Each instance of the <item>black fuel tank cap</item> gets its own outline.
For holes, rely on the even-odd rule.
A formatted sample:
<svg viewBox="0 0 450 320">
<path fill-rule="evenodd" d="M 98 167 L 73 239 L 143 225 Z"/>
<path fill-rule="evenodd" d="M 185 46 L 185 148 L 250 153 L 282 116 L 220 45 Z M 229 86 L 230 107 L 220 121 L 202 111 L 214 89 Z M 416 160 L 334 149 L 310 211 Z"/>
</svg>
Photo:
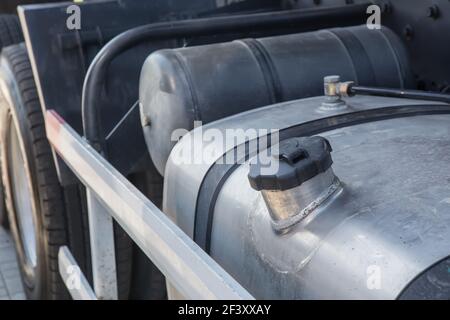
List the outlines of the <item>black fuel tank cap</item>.
<svg viewBox="0 0 450 320">
<path fill-rule="evenodd" d="M 250 170 L 248 176 L 252 188 L 256 190 L 276 190 L 281 191 L 291 189 L 298 186 L 330 168 L 333 162 L 331 156 L 332 148 L 328 140 L 320 136 L 304 137 L 293 138 L 280 142 L 278 151 L 272 155 L 274 161 L 278 161 L 278 170 L 272 174 L 263 173 L 267 168 L 267 164 L 263 164 L 258 160 L 254 163 L 250 163 Z"/>
</svg>

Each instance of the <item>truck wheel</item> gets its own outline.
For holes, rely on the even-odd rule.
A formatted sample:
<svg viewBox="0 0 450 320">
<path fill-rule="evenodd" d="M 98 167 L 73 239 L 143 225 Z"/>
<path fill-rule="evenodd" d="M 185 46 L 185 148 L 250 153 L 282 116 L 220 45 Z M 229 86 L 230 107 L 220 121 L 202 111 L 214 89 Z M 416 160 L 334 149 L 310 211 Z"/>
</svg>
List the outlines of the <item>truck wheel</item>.
<svg viewBox="0 0 450 320">
<path fill-rule="evenodd" d="M 4 14 L 0 14 L 0 49 L 1 49 L 10 45 L 20 43 L 24 41 L 22 32 L 18 17 L 15 15 Z"/>
<path fill-rule="evenodd" d="M 0 49 L 9 45 L 19 43 L 23 41 L 23 37 L 22 32 L 19 21 L 17 16 L 13 15 L 4 14 L 0 14 Z M 2 226 L 7 229 L 9 226 L 4 200 L 3 186 L 0 182 L 0 226 Z M 0 177 L 1 175 L 1 163 L 0 165 Z"/>
<path fill-rule="evenodd" d="M 10 227 L 14 240 L 26 296 L 31 299 L 67 299 L 69 296 L 58 271 L 58 251 L 60 246 L 67 245 L 74 252 L 83 252 L 77 258 L 77 262 L 89 278 L 90 249 L 85 250 L 89 243 L 87 219 L 83 218 L 80 224 L 72 225 L 67 215 L 64 191 L 59 182 L 50 145 L 46 136 L 44 119 L 37 92 L 30 63 L 25 45 L 20 43 L 3 49 L 0 61 L 0 88 L 3 97 L 0 126 L 2 177 Z M 118 286 L 118 295 L 120 299 L 128 298 L 131 279 L 132 253 L 132 242 L 128 235 L 115 222 L 114 229 L 116 251 Z M 75 242 L 69 240 L 74 235 L 88 235 Z"/>
<path fill-rule="evenodd" d="M 64 215 L 64 201 L 52 158 L 51 150 L 46 138 L 43 117 L 27 53 L 24 44 L 4 47 L 1 59 L 1 90 L 3 98 L 1 131 L 1 158 L 6 207 L 8 212 L 11 232 L 14 240 L 26 296 L 30 299 L 46 299 L 69 298 L 59 275 L 57 256 L 59 247 L 68 243 Z"/>
</svg>

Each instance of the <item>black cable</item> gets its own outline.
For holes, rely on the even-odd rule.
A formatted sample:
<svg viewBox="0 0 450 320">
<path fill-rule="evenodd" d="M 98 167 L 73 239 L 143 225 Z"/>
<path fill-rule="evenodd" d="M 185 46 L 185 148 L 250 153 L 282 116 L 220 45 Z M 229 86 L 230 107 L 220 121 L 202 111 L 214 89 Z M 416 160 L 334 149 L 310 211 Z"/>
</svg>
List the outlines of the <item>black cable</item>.
<svg viewBox="0 0 450 320">
<path fill-rule="evenodd" d="M 297 24 L 302 24 L 308 27 L 326 24 L 328 25 L 337 21 L 359 17 L 363 20 L 366 14 L 367 4 L 339 7 L 332 7 L 319 9 L 293 10 L 231 16 L 190 20 L 157 23 L 146 25 L 129 30 L 117 36 L 105 45 L 96 56 L 88 69 L 83 87 L 82 102 L 82 114 L 84 134 L 86 139 L 97 149 L 101 149 L 103 145 L 99 120 L 98 109 L 99 99 L 109 65 L 115 57 L 145 40 L 160 40 L 183 37 L 225 33 L 246 30 L 250 31 L 256 28 L 265 28 L 270 29 L 274 27 L 289 26 Z"/>
<path fill-rule="evenodd" d="M 429 92 L 417 90 L 408 90 L 387 88 L 383 88 L 369 87 L 352 85 L 348 87 L 349 95 L 353 95 L 357 94 L 366 95 L 379 96 L 392 97 L 413 99 L 435 101 L 442 102 L 450 104 L 450 95 L 448 94 Z"/>
</svg>

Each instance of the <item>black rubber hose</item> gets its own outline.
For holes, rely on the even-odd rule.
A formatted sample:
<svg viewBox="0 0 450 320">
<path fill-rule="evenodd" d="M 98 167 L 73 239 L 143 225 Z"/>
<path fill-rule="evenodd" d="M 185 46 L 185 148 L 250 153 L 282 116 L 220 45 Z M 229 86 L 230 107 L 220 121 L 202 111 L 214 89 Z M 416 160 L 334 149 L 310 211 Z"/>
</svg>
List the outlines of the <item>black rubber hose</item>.
<svg viewBox="0 0 450 320">
<path fill-rule="evenodd" d="M 415 90 L 407 90 L 387 88 L 382 88 L 370 87 L 351 85 L 348 90 L 349 95 L 353 95 L 357 94 L 366 95 L 380 96 L 391 97 L 403 98 L 423 100 L 435 101 L 447 103 L 450 103 L 450 94 L 445 94 Z"/>
<path fill-rule="evenodd" d="M 114 58 L 145 40 L 160 40 L 180 37 L 227 33 L 235 31 L 252 30 L 259 28 L 287 27 L 294 24 L 302 24 L 309 27 L 332 24 L 338 21 L 343 21 L 357 17 L 361 17 L 361 21 L 365 21 L 367 4 L 356 5 L 318 9 L 295 10 L 230 16 L 158 23 L 146 25 L 129 30 L 117 36 L 105 45 L 96 56 L 88 69 L 83 87 L 82 102 L 82 113 L 84 136 L 95 148 L 99 149 L 103 146 L 97 104 L 99 104 L 101 92 L 109 65 Z"/>
</svg>

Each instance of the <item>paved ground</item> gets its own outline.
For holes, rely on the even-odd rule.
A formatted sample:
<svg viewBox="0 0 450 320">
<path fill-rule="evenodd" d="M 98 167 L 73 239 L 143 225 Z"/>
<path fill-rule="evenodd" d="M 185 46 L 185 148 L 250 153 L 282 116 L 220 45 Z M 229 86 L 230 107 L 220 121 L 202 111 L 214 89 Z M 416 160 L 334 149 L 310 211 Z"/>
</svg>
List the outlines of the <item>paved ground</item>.
<svg viewBox="0 0 450 320">
<path fill-rule="evenodd" d="M 17 264 L 15 252 L 14 245 L 10 236 L 4 229 L 0 227 L 0 300 L 17 299 L 25 299 L 24 293 Z"/>
</svg>

